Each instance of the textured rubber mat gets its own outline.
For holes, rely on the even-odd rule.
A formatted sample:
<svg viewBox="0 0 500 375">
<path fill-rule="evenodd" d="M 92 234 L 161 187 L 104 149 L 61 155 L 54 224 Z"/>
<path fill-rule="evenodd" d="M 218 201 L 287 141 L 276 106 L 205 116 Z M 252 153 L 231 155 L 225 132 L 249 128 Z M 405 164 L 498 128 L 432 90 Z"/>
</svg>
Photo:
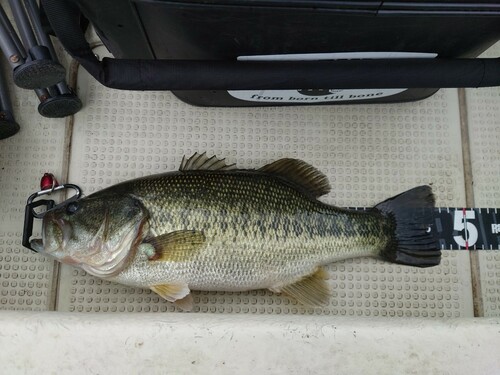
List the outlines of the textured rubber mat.
<svg viewBox="0 0 500 375">
<path fill-rule="evenodd" d="M 53 262 L 22 247 L 21 240 L 24 216 L 24 208 L 28 196 L 39 189 L 40 176 L 49 171 L 57 175 L 61 175 L 64 151 L 65 123 L 64 119 L 49 119 L 41 117 L 37 110 L 39 101 L 33 91 L 20 89 L 13 85 L 10 72 L 4 66 L 3 73 L 8 82 L 16 121 L 20 124 L 20 131 L 11 138 L 0 140 L 0 303 L 0 309 L 47 310 L 52 281 Z"/>
<path fill-rule="evenodd" d="M 86 107 L 76 115 L 73 137 L 69 180 L 81 186 L 87 194 L 118 182 L 137 177 L 177 169 L 184 154 L 189 155 L 197 151 L 224 157 L 242 167 L 254 168 L 283 157 L 300 158 L 319 168 L 329 177 L 333 192 L 323 199 L 340 206 L 373 205 L 382 200 L 419 184 L 432 183 L 440 206 L 461 206 L 465 202 L 457 90 L 442 90 L 431 98 L 420 102 L 397 105 L 381 105 L 228 109 L 216 108 L 198 108 L 183 103 L 168 92 L 135 92 L 106 89 L 80 70 L 79 79 L 79 94 Z M 264 291 L 237 293 L 195 292 L 195 311 L 233 313 L 309 313 L 364 316 L 400 316 L 445 317 L 472 316 L 472 303 L 469 260 L 467 253 L 445 252 L 440 267 L 425 269 L 405 267 L 368 259 L 347 260 L 329 266 L 329 283 L 333 292 L 330 304 L 323 309 L 304 309 L 287 298 Z M 100 280 L 68 266 L 62 266 L 57 309 L 64 311 L 176 311 L 175 307 L 147 290 L 130 288 Z"/>
<path fill-rule="evenodd" d="M 500 88 L 491 88 L 466 90 L 472 169 L 473 175 L 475 206 L 500 208 Z M 480 272 L 483 302 L 485 316 L 500 316 L 500 251 L 481 251 L 480 256 Z M 500 43 L 498 43 L 485 53 L 484 57 L 500 57 Z"/>
</svg>

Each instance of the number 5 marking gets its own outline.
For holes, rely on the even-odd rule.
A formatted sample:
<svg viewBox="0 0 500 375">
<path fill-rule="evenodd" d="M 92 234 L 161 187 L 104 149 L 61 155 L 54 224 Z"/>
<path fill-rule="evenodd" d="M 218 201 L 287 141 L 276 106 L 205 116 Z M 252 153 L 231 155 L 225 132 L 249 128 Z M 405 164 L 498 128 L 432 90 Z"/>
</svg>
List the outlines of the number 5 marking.
<svg viewBox="0 0 500 375">
<path fill-rule="evenodd" d="M 465 235 L 465 239 L 460 235 L 454 236 L 454 240 L 458 245 L 467 249 L 470 247 L 474 246 L 478 239 L 478 231 L 475 225 L 467 221 L 467 219 L 475 219 L 475 211 L 471 210 L 467 211 L 464 209 L 461 213 L 459 210 L 455 211 L 454 220 L 454 230 L 459 232 L 464 231 Z"/>
</svg>

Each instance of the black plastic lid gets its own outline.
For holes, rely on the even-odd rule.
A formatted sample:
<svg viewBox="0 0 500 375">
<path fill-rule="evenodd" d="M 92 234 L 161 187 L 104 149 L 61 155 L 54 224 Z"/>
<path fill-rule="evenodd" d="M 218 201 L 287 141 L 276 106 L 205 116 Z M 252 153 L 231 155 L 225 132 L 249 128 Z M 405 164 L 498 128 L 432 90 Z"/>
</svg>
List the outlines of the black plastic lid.
<svg viewBox="0 0 500 375">
<path fill-rule="evenodd" d="M 378 12 L 381 15 L 441 15 L 479 15 L 490 16 L 500 14 L 500 0 L 482 0 L 479 2 L 475 2 L 468 0 L 447 0 L 433 1 L 417 0 L 415 1 L 384 1 Z"/>
<path fill-rule="evenodd" d="M 329 9 L 341 12 L 359 13 L 363 13 L 375 15 L 469 15 L 481 15 L 488 16 L 500 14 L 500 0 L 483 0 L 476 2 L 469 0 L 445 0 L 433 1 L 426 0 L 404 1 L 347 1 L 325 0 L 147 0 L 147 2 L 158 3 L 172 3 L 188 5 L 222 5 L 252 7 L 252 6 L 267 7 Z M 136 2 L 143 2 L 139 0 Z"/>
<path fill-rule="evenodd" d="M 250 7 L 254 6 L 263 7 L 303 8 L 310 8 L 328 9 L 341 11 L 358 12 L 376 14 L 377 10 L 381 7 L 382 1 L 347 1 L 325 0 L 165 0 L 155 0 L 151 1 L 149 0 L 146 2 L 167 3 L 172 3 L 188 5 L 225 5 Z"/>
</svg>

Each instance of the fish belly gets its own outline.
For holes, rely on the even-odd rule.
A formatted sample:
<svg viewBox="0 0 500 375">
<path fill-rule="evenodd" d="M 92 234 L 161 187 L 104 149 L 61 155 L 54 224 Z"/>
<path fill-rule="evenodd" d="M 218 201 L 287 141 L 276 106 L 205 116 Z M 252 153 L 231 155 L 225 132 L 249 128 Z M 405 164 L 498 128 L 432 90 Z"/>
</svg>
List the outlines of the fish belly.
<svg viewBox="0 0 500 375">
<path fill-rule="evenodd" d="M 180 282 L 187 283 L 191 290 L 224 291 L 242 291 L 267 288 L 274 289 L 291 284 L 312 273 L 320 266 L 345 259 L 366 256 L 376 256 L 385 242 L 380 236 L 344 233 L 342 229 L 350 224 L 346 223 L 338 226 L 338 230 L 329 235 L 321 234 L 318 225 L 302 222 L 292 223 L 288 226 L 283 224 L 264 232 L 255 228 L 266 218 L 262 217 L 257 220 L 238 227 L 230 234 L 215 230 L 206 231 L 207 242 L 198 254 L 185 261 L 150 261 L 147 256 L 139 251 L 131 265 L 119 277 L 116 281 L 135 286 L 147 286 Z M 313 225 L 313 230 L 308 231 L 303 227 Z M 294 226 L 303 226 L 299 230 Z"/>
</svg>

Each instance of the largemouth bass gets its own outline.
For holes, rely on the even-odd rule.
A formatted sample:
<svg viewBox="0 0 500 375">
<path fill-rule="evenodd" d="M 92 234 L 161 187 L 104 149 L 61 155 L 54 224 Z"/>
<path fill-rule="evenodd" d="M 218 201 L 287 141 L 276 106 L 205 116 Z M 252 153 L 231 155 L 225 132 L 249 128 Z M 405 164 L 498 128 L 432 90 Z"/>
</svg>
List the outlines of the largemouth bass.
<svg viewBox="0 0 500 375">
<path fill-rule="evenodd" d="M 164 298 L 188 310 L 192 307 L 191 290 L 221 291 L 245 291 L 255 289 L 268 289 L 277 293 L 285 293 L 305 305 L 314 306 L 325 304 L 329 297 L 323 265 L 347 258 L 371 256 L 410 266 L 427 267 L 439 264 L 441 254 L 432 230 L 432 210 L 434 199 L 430 186 L 421 186 L 387 200 L 364 212 L 347 210 L 325 204 L 316 199 L 330 191 L 328 180 L 319 170 L 297 159 L 282 159 L 256 170 L 241 170 L 216 158 L 196 153 L 189 159 L 184 158 L 179 171 L 146 177 L 124 182 L 69 203 L 64 207 L 48 212 L 43 219 L 42 241 L 31 244 L 38 250 L 62 262 L 76 266 L 97 277 L 131 286 L 149 288 Z"/>
</svg>

